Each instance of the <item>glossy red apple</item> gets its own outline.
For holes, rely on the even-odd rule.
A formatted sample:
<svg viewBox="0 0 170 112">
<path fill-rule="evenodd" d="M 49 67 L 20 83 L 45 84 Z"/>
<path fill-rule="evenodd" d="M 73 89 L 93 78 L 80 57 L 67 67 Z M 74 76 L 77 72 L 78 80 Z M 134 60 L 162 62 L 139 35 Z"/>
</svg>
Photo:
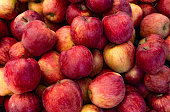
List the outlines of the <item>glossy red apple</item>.
<svg viewBox="0 0 170 112">
<path fill-rule="evenodd" d="M 153 5 L 145 3 L 140 3 L 139 5 L 141 8 L 143 12 L 143 17 L 144 17 L 150 14 L 154 13 L 158 12 L 157 11 Z"/>
<path fill-rule="evenodd" d="M 123 99 L 125 95 L 125 85 L 123 79 L 121 75 L 115 72 L 107 72 L 100 75 L 97 77 L 90 83 L 89 88 L 89 97 L 92 103 L 101 108 L 112 108 L 118 105 Z M 113 86 L 110 86 L 111 85 Z"/>
<path fill-rule="evenodd" d="M 103 27 L 102 23 L 99 18 L 93 17 L 78 16 L 74 18 L 71 24 L 70 30 L 71 28 L 71 35 L 73 42 L 77 45 L 83 45 L 89 48 L 97 48 L 98 44 L 102 38 L 103 34 Z"/>
<path fill-rule="evenodd" d="M 0 37 L 5 37 L 9 35 L 8 27 L 4 20 L 1 20 L 0 18 Z"/>
<path fill-rule="evenodd" d="M 41 73 L 40 68 L 38 64 L 34 59 L 30 58 L 26 59 L 22 58 L 18 59 L 13 59 L 8 61 L 5 66 L 4 71 L 4 79 L 7 85 L 8 89 L 12 91 L 13 93 L 20 94 L 26 92 L 31 91 L 35 89 L 39 83 L 41 78 Z"/>
<path fill-rule="evenodd" d="M 170 6 L 170 1 L 168 0 L 159 0 L 156 8 L 157 8 L 160 13 L 165 15 L 170 18 L 170 9 L 169 4 Z"/>
<path fill-rule="evenodd" d="M 119 11 L 115 14 L 108 16 L 104 17 L 102 20 L 104 27 L 104 32 L 107 39 L 111 42 L 117 44 L 121 44 L 126 42 L 130 40 L 133 34 L 133 25 L 132 21 L 130 17 L 127 13 Z"/>
<path fill-rule="evenodd" d="M 77 45 L 66 51 L 62 51 L 59 56 L 59 61 L 60 69 L 63 74 L 69 78 L 74 79 L 79 79 L 83 77 L 89 76 L 91 74 L 93 67 L 93 56 L 90 50 L 84 46 L 80 45 Z"/>
<path fill-rule="evenodd" d="M 83 104 L 83 99 L 81 90 L 77 83 L 69 79 L 63 79 L 57 83 L 46 88 L 44 92 L 43 91 L 42 99 L 43 105 L 47 111 L 48 112 L 80 112 L 81 109 Z"/>
<path fill-rule="evenodd" d="M 47 27 L 45 23 L 39 20 L 35 20 L 31 22 L 27 25 L 27 26 L 26 30 L 23 32 L 22 39 L 22 43 L 25 48 L 31 53 L 31 55 L 35 56 L 39 56 L 51 49 L 52 49 L 52 47 L 56 44 L 57 38 L 55 32 L 51 30 L 48 28 Z"/>
</svg>

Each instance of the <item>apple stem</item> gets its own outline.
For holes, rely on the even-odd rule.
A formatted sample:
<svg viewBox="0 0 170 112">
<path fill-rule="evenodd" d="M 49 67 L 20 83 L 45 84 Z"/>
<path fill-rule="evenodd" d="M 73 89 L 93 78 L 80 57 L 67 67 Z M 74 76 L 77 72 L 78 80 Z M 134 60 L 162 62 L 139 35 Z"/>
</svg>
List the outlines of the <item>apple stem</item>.
<svg viewBox="0 0 170 112">
<path fill-rule="evenodd" d="M 143 47 L 144 50 L 147 50 L 147 48 Z"/>
<path fill-rule="evenodd" d="M 22 54 L 22 58 L 24 58 L 24 54 Z"/>
<path fill-rule="evenodd" d="M 164 94 L 161 94 L 157 95 L 157 97 L 162 97 L 163 95 Z"/>
<path fill-rule="evenodd" d="M 21 18 L 26 22 L 28 22 L 28 20 L 23 17 Z"/>
<path fill-rule="evenodd" d="M 57 84 L 60 84 L 60 81 L 58 79 Z"/>
<path fill-rule="evenodd" d="M 88 20 L 82 15 L 83 19 L 86 21 Z"/>
<path fill-rule="evenodd" d="M 116 15 L 120 12 L 119 11 L 114 10 L 114 15 Z"/>
</svg>

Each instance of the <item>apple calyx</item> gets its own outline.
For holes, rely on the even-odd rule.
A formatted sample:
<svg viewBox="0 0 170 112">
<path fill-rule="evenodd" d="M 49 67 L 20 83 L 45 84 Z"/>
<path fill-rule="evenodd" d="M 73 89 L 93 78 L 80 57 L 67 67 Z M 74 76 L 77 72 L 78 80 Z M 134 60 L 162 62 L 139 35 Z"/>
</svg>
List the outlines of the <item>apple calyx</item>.
<svg viewBox="0 0 170 112">
<path fill-rule="evenodd" d="M 50 14 L 46 14 L 52 17 L 56 16 L 55 15 L 54 13 L 48 13 Z"/>
<path fill-rule="evenodd" d="M 164 32 L 168 26 L 168 23 L 165 23 L 165 25 L 163 27 Z"/>
</svg>

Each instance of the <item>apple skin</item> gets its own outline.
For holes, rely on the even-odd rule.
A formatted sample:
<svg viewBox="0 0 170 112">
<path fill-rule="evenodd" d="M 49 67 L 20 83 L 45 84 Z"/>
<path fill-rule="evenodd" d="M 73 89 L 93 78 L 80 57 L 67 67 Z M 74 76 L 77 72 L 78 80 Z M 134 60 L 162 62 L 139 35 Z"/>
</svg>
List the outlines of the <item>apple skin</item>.
<svg viewBox="0 0 170 112">
<path fill-rule="evenodd" d="M 120 44 L 124 43 L 130 40 L 133 34 L 133 25 L 132 21 L 130 17 L 127 13 L 119 11 L 119 12 L 116 13 L 116 14 L 108 16 L 105 16 L 102 20 L 104 28 L 104 33 L 106 37 L 111 43 Z"/>
<path fill-rule="evenodd" d="M 169 89 L 170 77 L 170 69 L 166 66 L 164 65 L 161 70 L 157 73 L 153 75 L 151 74 L 146 73 L 144 79 L 144 83 L 147 89 L 148 89 L 153 92 L 158 93 L 164 93 L 168 92 L 170 88 Z"/>
<path fill-rule="evenodd" d="M 9 35 L 8 27 L 4 20 L 1 20 L 0 18 L 0 38 L 3 37 L 5 37 Z"/>
<path fill-rule="evenodd" d="M 146 37 L 151 34 L 158 34 L 164 38 L 167 36 L 168 36 L 170 28 L 170 20 L 166 16 L 159 13 L 153 13 L 151 14 L 150 14 L 144 17 L 141 22 L 140 27 L 140 34 L 142 37 Z"/>
<path fill-rule="evenodd" d="M 4 101 L 4 96 L 0 96 L 0 105 L 2 105 Z"/>
<path fill-rule="evenodd" d="M 17 40 L 13 38 L 9 37 L 4 37 L 0 39 L 0 55 L 1 53 L 0 60 L 0 65 L 5 65 L 8 60 L 10 59 L 9 54 L 10 53 L 8 53 L 11 46 L 17 42 Z"/>
<path fill-rule="evenodd" d="M 148 3 L 152 3 L 156 1 L 157 0 L 138 0 L 141 2 Z"/>
<path fill-rule="evenodd" d="M 38 2 L 34 1 L 32 1 L 28 2 L 28 8 L 29 10 L 33 10 L 37 12 L 41 15 L 43 16 L 43 6 L 42 5 L 44 0 L 38 0 Z"/>
<path fill-rule="evenodd" d="M 62 27 L 56 31 L 57 40 L 57 44 L 55 46 L 56 50 L 60 52 L 67 50 L 74 46 L 76 44 L 73 43 L 70 31 L 70 26 L 64 26 Z"/>
<path fill-rule="evenodd" d="M 92 103 L 101 108 L 112 108 L 118 105 L 123 99 L 125 95 L 125 85 L 123 79 L 121 75 L 115 72 L 107 72 L 100 75 L 93 80 L 90 84 L 88 94 L 89 92 L 89 97 Z M 113 86 L 110 86 L 111 85 Z"/>
<path fill-rule="evenodd" d="M 9 100 L 11 96 L 5 96 L 4 103 L 5 111 L 8 112 L 9 112 L 8 105 Z"/>
<path fill-rule="evenodd" d="M 170 1 L 168 0 L 159 0 L 156 8 L 157 8 L 157 9 L 160 13 L 165 15 L 170 18 L 170 9 L 169 4 L 170 6 Z"/>
<path fill-rule="evenodd" d="M 13 94 L 10 98 L 8 104 L 8 106 L 9 112 L 40 112 L 42 108 L 41 100 L 38 98 L 39 97 L 34 94 L 36 93 L 30 92 L 26 93 L 20 94 Z"/>
<path fill-rule="evenodd" d="M 143 17 L 143 12 L 140 6 L 132 3 L 130 3 L 130 5 L 132 12 L 132 16 L 131 16 L 133 23 L 134 27 L 138 27 L 138 26 L 140 23 Z"/>
<path fill-rule="evenodd" d="M 131 41 L 128 41 L 128 42 L 118 45 L 117 45 L 110 43 L 106 45 L 103 51 L 103 55 L 105 63 L 113 70 L 119 73 L 124 73 L 130 70 L 134 65 L 135 49 L 135 48 Z"/>
<path fill-rule="evenodd" d="M 30 10 L 28 10 L 20 14 L 12 21 L 10 26 L 11 30 L 11 31 L 13 35 L 17 40 L 21 40 L 22 39 L 22 35 L 24 31 L 26 28 L 27 24 L 31 22 L 31 21 L 38 20 L 44 21 L 42 16 L 38 13 L 36 11 Z"/>
<path fill-rule="evenodd" d="M 80 2 L 82 3 L 71 3 L 68 7 L 66 11 L 66 19 L 69 24 L 71 24 L 72 21 L 75 17 L 80 16 L 92 16 L 92 15 L 91 11 L 87 8 L 84 2 Z"/>
<path fill-rule="evenodd" d="M 65 20 L 66 10 L 68 6 L 69 3 L 68 0 L 49 0 L 51 1 L 47 0 L 44 0 L 43 5 L 43 14 L 46 18 L 52 22 L 57 23 L 59 23 Z"/>
<path fill-rule="evenodd" d="M 168 36 L 165 40 L 166 44 L 167 42 L 168 48 L 168 55 L 166 59 L 169 61 L 170 61 L 170 36 Z"/>
<path fill-rule="evenodd" d="M 98 43 L 97 45 L 97 49 L 102 50 L 103 50 L 103 49 L 108 42 L 108 41 L 105 36 L 102 36 L 102 37 Z"/>
<path fill-rule="evenodd" d="M 93 104 L 87 104 L 82 107 L 81 112 L 104 112 L 106 111 L 102 111 L 104 110 L 98 107 Z"/>
<path fill-rule="evenodd" d="M 1 6 L 0 11 L 0 18 L 7 20 L 12 20 L 14 18 L 18 15 L 19 10 L 18 7 L 19 9 L 18 4 L 19 4 L 17 0 L 4 0 L 0 1 L 0 8 Z"/>
<path fill-rule="evenodd" d="M 74 18 L 71 24 L 70 30 L 71 28 L 71 35 L 73 42 L 77 45 L 83 45 L 89 48 L 97 48 L 98 44 L 102 38 L 103 34 L 103 27 L 102 23 L 99 18 L 93 17 L 78 16 Z"/>
<path fill-rule="evenodd" d="M 111 10 L 103 14 L 103 16 L 107 16 L 110 15 L 115 14 L 115 12 L 121 11 L 125 12 L 130 16 L 132 16 L 132 11 L 129 3 L 128 0 L 113 0 L 113 2 Z"/>
<path fill-rule="evenodd" d="M 43 85 L 38 85 L 35 91 L 35 94 L 40 98 L 38 99 L 42 100 L 42 95 L 44 91 L 47 87 Z"/>
<path fill-rule="evenodd" d="M 62 73 L 60 68 L 59 65 L 59 53 L 55 51 L 50 51 L 46 53 L 42 55 L 43 56 L 39 59 L 38 63 L 40 67 L 41 71 L 41 83 L 48 86 L 54 84 L 55 82 L 56 84 L 58 80 L 62 80 L 62 79 L 66 78 Z"/>
<path fill-rule="evenodd" d="M 31 55 L 35 56 L 39 56 L 51 49 L 52 49 L 52 47 L 56 44 L 57 40 L 57 38 L 55 32 L 51 30 L 48 28 L 47 27 L 45 23 L 39 20 L 35 20 L 31 22 L 27 25 L 27 26 L 24 32 L 23 31 L 22 39 L 22 41 L 21 39 L 23 45 L 31 54 Z"/>
<path fill-rule="evenodd" d="M 23 58 L 28 59 L 26 58 L 31 58 L 32 57 L 30 53 L 26 50 L 22 44 L 22 42 L 20 41 L 16 43 L 11 46 L 9 50 L 9 55 L 10 59 Z"/>
<path fill-rule="evenodd" d="M 83 104 L 87 104 L 91 102 L 90 101 L 88 94 L 88 87 L 89 85 L 92 81 L 92 79 L 87 77 L 88 78 L 84 78 L 77 80 L 74 81 L 77 82 L 77 83 L 80 87 L 82 92 L 83 98 Z"/>
<path fill-rule="evenodd" d="M 160 71 L 163 66 L 165 62 L 165 60 L 166 58 L 164 49 L 157 43 L 155 42 L 149 42 L 138 46 L 136 50 L 136 65 L 140 67 L 144 72 L 151 74 L 155 74 Z"/>
<path fill-rule="evenodd" d="M 144 100 L 140 94 L 136 92 L 127 92 L 123 101 L 117 106 L 117 110 L 120 112 L 146 112 L 146 105 Z"/>
<path fill-rule="evenodd" d="M 170 97 L 170 92 L 169 92 L 165 94 L 153 94 L 153 93 L 148 96 L 147 101 L 149 106 L 157 112 L 169 112 L 170 110 L 170 105 L 169 101 Z"/>
<path fill-rule="evenodd" d="M 125 74 L 125 82 L 129 83 L 130 84 L 134 85 L 138 84 L 143 81 L 144 75 L 144 71 L 136 65 L 134 67 L 127 72 Z"/>
<path fill-rule="evenodd" d="M 158 11 L 154 8 L 155 7 L 150 4 L 142 3 L 139 4 L 139 5 L 141 8 L 143 12 L 143 17 L 144 17 L 150 14 L 155 13 Z"/>
<path fill-rule="evenodd" d="M 80 112 L 81 109 L 83 104 L 83 99 L 81 90 L 77 83 L 69 79 L 63 79 L 57 83 L 46 88 L 44 92 L 43 91 L 42 99 L 43 105 L 45 108 L 47 112 Z"/>
<path fill-rule="evenodd" d="M 136 87 L 138 91 L 142 96 L 143 98 L 147 98 L 147 97 L 151 92 L 151 91 L 147 89 L 144 83 L 145 82 L 141 82 L 141 83 L 136 85 Z"/>
<path fill-rule="evenodd" d="M 68 0 L 69 2 L 74 3 L 83 2 L 85 0 Z"/>
<path fill-rule="evenodd" d="M 0 96 L 4 96 L 12 94 L 12 91 L 9 90 L 5 81 L 4 80 L 4 75 L 3 77 L 4 73 L 4 68 L 0 68 L 0 89 L 1 87 L 0 92 Z"/>
<path fill-rule="evenodd" d="M 112 8 L 113 0 L 85 0 L 86 4 L 87 7 L 92 11 L 96 13 L 103 13 L 108 11 Z"/>
<path fill-rule="evenodd" d="M 79 79 L 83 77 L 89 76 L 91 74 L 93 67 L 93 56 L 90 50 L 84 46 L 80 45 L 77 45 L 66 51 L 62 51 L 59 56 L 59 63 L 61 72 L 66 76 L 71 79 Z"/>
<path fill-rule="evenodd" d="M 16 94 L 20 94 L 26 92 L 31 91 L 35 89 L 39 83 L 41 78 L 41 71 L 39 66 L 36 60 L 35 60 L 31 58 L 26 59 L 22 58 L 20 59 L 12 59 L 7 62 L 4 69 L 4 81 L 6 82 L 8 89 L 12 91 L 12 92 Z"/>
</svg>

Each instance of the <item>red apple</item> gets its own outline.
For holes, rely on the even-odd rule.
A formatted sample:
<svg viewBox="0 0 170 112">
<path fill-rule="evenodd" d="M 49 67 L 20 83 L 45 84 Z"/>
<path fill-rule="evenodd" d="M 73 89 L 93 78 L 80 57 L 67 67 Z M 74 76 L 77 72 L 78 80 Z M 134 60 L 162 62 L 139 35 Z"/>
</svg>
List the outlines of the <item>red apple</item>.
<svg viewBox="0 0 170 112">
<path fill-rule="evenodd" d="M 140 27 L 140 34 L 142 37 L 146 37 L 151 34 L 158 34 L 164 38 L 169 34 L 170 26 L 170 20 L 166 16 L 159 13 L 154 13 L 150 14 L 144 17 L 141 22 Z"/>
<path fill-rule="evenodd" d="M 86 6 L 84 2 L 80 3 L 71 3 L 68 7 L 66 11 L 66 19 L 69 24 L 71 24 L 72 21 L 75 17 L 80 16 L 92 16 L 91 12 Z"/>
<path fill-rule="evenodd" d="M 0 39 L 0 55 L 1 53 L 0 58 L 0 65 L 5 65 L 7 61 L 8 61 L 10 57 L 9 56 L 9 50 L 13 44 L 14 44 L 18 41 L 13 38 L 9 37 L 4 37 Z"/>
<path fill-rule="evenodd" d="M 153 92 L 158 93 L 165 93 L 169 91 L 170 89 L 169 85 L 170 83 L 170 69 L 166 66 L 164 65 L 161 70 L 157 73 L 153 75 L 148 73 L 145 74 L 144 81 L 146 88 Z"/>
<path fill-rule="evenodd" d="M 31 21 L 38 20 L 44 21 L 42 16 L 38 13 L 36 11 L 30 10 L 28 10 L 18 15 L 12 22 L 10 27 L 11 29 L 11 31 L 13 35 L 17 40 L 21 40 L 22 39 L 22 35 L 24 31 L 26 28 L 27 24 L 31 22 Z"/>
<path fill-rule="evenodd" d="M 21 40 L 20 42 L 18 42 L 12 45 L 10 49 L 9 50 L 9 55 L 10 59 L 21 58 L 25 58 L 26 59 L 32 57 L 30 53 L 26 50 L 22 44 Z"/>
<path fill-rule="evenodd" d="M 8 36 L 9 33 L 7 23 L 6 25 L 5 21 L 0 19 L 0 37 L 4 37 Z"/>
<path fill-rule="evenodd" d="M 97 48 L 98 43 L 99 43 L 102 38 L 103 34 L 103 27 L 102 23 L 99 19 L 95 17 L 90 17 L 78 16 L 74 18 L 71 24 L 71 35 L 73 42 L 77 45 L 83 45 L 89 48 Z"/>
<path fill-rule="evenodd" d="M 47 27 L 44 22 L 37 20 L 33 20 L 35 21 L 30 22 L 27 26 L 25 31 L 23 32 L 22 39 L 22 43 L 25 48 L 31 53 L 31 55 L 35 56 L 39 56 L 51 49 L 52 49 L 52 48 L 55 44 L 57 40 L 57 38 L 55 32 L 51 30 L 48 28 Z"/>
<path fill-rule="evenodd" d="M 145 3 L 152 3 L 156 1 L 157 0 L 138 0 Z"/>
<path fill-rule="evenodd" d="M 81 112 L 104 112 L 106 111 L 102 111 L 104 110 L 98 107 L 93 104 L 87 104 L 82 107 Z"/>
<path fill-rule="evenodd" d="M 4 96 L 0 96 L 0 105 L 2 105 L 4 101 Z"/>
<path fill-rule="evenodd" d="M 108 11 L 112 8 L 113 0 L 85 0 L 87 7 L 92 11 L 96 13 L 103 13 Z"/>
<path fill-rule="evenodd" d="M 68 6 L 68 2 L 69 4 L 68 0 L 49 0 L 51 1 L 47 0 L 44 0 L 43 5 L 43 14 L 46 18 L 52 22 L 57 23 L 59 23 L 65 20 L 66 10 Z"/>
<path fill-rule="evenodd" d="M 100 75 L 97 77 L 90 83 L 89 88 L 89 97 L 92 103 L 101 108 L 112 108 L 118 105 L 123 99 L 125 95 L 125 85 L 123 79 L 121 75 L 115 72 L 107 72 Z"/>
<path fill-rule="evenodd" d="M 152 4 L 140 3 L 139 5 L 141 8 L 143 12 L 143 17 L 144 17 L 150 14 L 154 13 L 158 12 L 157 11 L 154 6 L 150 5 Z"/>
<path fill-rule="evenodd" d="M 58 80 L 62 80 L 62 79 L 66 78 L 61 72 L 61 70 L 59 66 L 59 53 L 55 51 L 50 51 L 48 52 L 43 55 L 42 56 L 39 60 L 38 63 L 40 67 L 41 71 L 41 81 L 43 84 L 48 86 L 52 84 L 57 83 Z"/>
<path fill-rule="evenodd" d="M 11 96 L 5 96 L 4 103 L 5 111 L 8 112 L 9 112 L 8 105 L 9 100 Z"/>
<path fill-rule="evenodd" d="M 35 91 L 35 93 L 39 98 L 40 99 L 42 100 L 42 95 L 44 91 L 47 87 L 43 85 L 38 85 L 38 86 Z"/>
<path fill-rule="evenodd" d="M 170 36 L 168 36 L 165 40 L 166 44 L 167 42 L 168 48 L 168 55 L 166 59 L 169 61 L 170 61 Z"/>
<path fill-rule="evenodd" d="M 71 34 L 70 31 L 70 26 L 64 26 L 62 27 L 56 31 L 57 41 L 57 43 L 55 47 L 57 51 L 61 52 L 69 49 L 75 45 L 72 40 Z"/>
<path fill-rule="evenodd" d="M 59 56 L 59 61 L 60 69 L 63 74 L 69 78 L 74 79 L 79 79 L 83 77 L 89 76 L 91 74 L 93 67 L 93 58 L 92 54 L 90 50 L 84 46 L 80 45 L 77 45 L 66 51 L 62 51 L 60 55 Z"/>
<path fill-rule="evenodd" d="M 20 58 L 22 59 L 13 59 L 8 61 L 5 66 L 4 71 L 4 79 L 7 85 L 8 89 L 12 91 L 13 93 L 20 94 L 26 92 L 31 91 L 35 89 L 39 83 L 41 78 L 41 73 L 40 68 L 38 64 L 35 60 L 31 58 L 26 59 Z"/>
<path fill-rule="evenodd" d="M 9 112 L 40 112 L 42 107 L 41 101 L 34 93 L 30 92 L 26 93 L 20 94 L 13 94 L 10 98 L 8 104 L 8 108 Z"/>
<path fill-rule="evenodd" d="M 170 18 L 170 6 L 169 8 L 170 4 L 170 1 L 168 0 L 159 0 L 157 6 L 157 8 L 160 13 L 165 15 Z"/>
<path fill-rule="evenodd" d="M 127 13 L 119 11 L 119 12 L 116 13 L 116 14 L 108 16 L 105 16 L 102 20 L 104 27 L 104 32 L 106 36 L 107 39 L 111 42 L 117 44 L 121 44 L 126 42 L 130 40 L 133 34 L 133 25 L 132 21 L 130 17 Z"/>
<path fill-rule="evenodd" d="M 33 10 L 37 12 L 41 15 L 43 16 L 43 5 L 42 7 L 43 3 L 44 0 L 37 0 L 35 1 L 29 1 L 28 4 L 28 8 L 29 10 Z"/>
<path fill-rule="evenodd" d="M 152 91 L 148 90 L 143 82 L 139 83 L 141 84 L 136 85 L 136 87 L 138 91 L 142 96 L 143 98 L 147 98 L 147 97 L 151 92 Z"/>
<path fill-rule="evenodd" d="M 139 68 L 136 64 L 132 69 L 125 73 L 125 81 L 130 84 L 134 85 L 138 84 L 143 81 L 144 75 L 143 69 L 142 71 L 141 68 Z"/>
<path fill-rule="evenodd" d="M 81 90 L 77 83 L 69 79 L 63 79 L 57 83 L 46 88 L 44 92 L 43 91 L 42 99 L 43 105 L 45 108 L 47 112 L 80 112 L 81 109 L 83 104 L 83 99 Z"/>
<path fill-rule="evenodd" d="M 150 94 L 148 97 L 148 105 L 157 112 L 169 112 L 170 110 L 170 102 L 169 104 L 170 98 L 170 92 L 169 92 L 165 94 Z"/>
<path fill-rule="evenodd" d="M 144 100 L 140 94 L 136 92 L 127 92 L 123 101 L 117 106 L 117 110 L 120 112 L 146 112 L 146 105 Z"/>
<path fill-rule="evenodd" d="M 164 49 L 157 43 L 155 42 L 147 42 L 149 43 L 145 43 L 141 45 L 139 45 L 136 51 L 136 65 L 140 67 L 144 72 L 151 74 L 155 74 L 160 71 L 163 66 L 165 62 L 165 60 L 166 58 Z"/>
<path fill-rule="evenodd" d="M 103 51 L 103 55 L 105 63 L 113 70 L 119 73 L 124 73 L 130 70 L 134 65 L 135 49 L 135 48 L 131 41 L 128 41 L 128 42 L 118 45 L 117 45 L 110 43 L 107 45 L 105 47 Z"/>
</svg>

